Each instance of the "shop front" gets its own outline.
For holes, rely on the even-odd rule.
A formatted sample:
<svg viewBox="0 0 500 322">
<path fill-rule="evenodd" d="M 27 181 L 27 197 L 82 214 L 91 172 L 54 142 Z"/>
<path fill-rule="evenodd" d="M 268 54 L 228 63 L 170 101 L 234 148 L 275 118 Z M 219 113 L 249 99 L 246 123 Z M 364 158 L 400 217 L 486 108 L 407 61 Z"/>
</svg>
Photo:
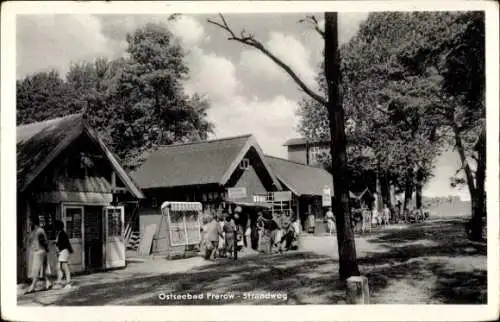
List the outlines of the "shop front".
<svg viewBox="0 0 500 322">
<path fill-rule="evenodd" d="M 69 263 L 72 272 L 90 272 L 98 270 L 125 267 L 125 249 L 122 234 L 124 227 L 124 206 L 110 206 L 111 203 L 104 203 L 100 204 L 94 203 L 69 202 L 51 203 L 45 203 L 36 198 L 33 207 L 34 215 L 38 217 L 41 225 L 46 232 L 49 239 L 49 263 L 51 264 L 52 272 L 56 271 L 57 262 L 55 241 L 56 237 L 55 226 L 55 220 L 62 220 L 74 252 L 70 254 Z M 30 266 L 32 261 L 27 259 Z"/>
<path fill-rule="evenodd" d="M 107 269 L 125 267 L 126 263 L 124 236 L 125 204 L 127 200 L 136 201 L 144 197 L 142 193 L 95 133 L 86 126 L 79 114 L 67 117 L 18 127 L 18 195 L 17 199 L 18 251 L 18 278 L 21 282 L 26 279 L 32 263 L 29 239 L 33 219 L 37 217 L 48 238 L 49 250 L 49 261 L 52 275 L 56 273 L 57 261 L 55 220 L 62 220 L 73 250 L 68 261 L 72 272 L 90 272 Z"/>
</svg>

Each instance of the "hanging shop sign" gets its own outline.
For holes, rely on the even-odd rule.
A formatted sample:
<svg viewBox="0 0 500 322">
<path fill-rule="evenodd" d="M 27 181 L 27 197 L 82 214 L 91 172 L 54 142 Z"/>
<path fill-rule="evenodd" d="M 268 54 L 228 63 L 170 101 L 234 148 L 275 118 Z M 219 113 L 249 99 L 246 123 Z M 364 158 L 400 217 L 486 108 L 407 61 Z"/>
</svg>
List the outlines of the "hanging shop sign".
<svg viewBox="0 0 500 322">
<path fill-rule="evenodd" d="M 322 206 L 325 207 L 330 207 L 331 205 L 331 200 L 332 196 L 331 195 L 331 191 L 330 187 L 326 186 L 325 186 L 323 190 L 322 197 Z"/>
</svg>

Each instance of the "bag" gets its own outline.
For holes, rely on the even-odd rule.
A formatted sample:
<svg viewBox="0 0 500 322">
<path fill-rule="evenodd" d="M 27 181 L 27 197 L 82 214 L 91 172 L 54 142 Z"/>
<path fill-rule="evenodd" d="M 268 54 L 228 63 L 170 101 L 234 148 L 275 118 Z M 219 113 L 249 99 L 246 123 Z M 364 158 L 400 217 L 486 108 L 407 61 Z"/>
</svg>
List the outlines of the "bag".
<svg viewBox="0 0 500 322">
<path fill-rule="evenodd" d="M 210 251 L 213 250 L 213 243 L 209 241 L 206 241 L 205 247 L 206 245 L 206 250 Z"/>
<path fill-rule="evenodd" d="M 244 246 L 244 244 L 243 240 L 238 240 L 237 242 L 237 246 L 240 247 Z"/>
</svg>

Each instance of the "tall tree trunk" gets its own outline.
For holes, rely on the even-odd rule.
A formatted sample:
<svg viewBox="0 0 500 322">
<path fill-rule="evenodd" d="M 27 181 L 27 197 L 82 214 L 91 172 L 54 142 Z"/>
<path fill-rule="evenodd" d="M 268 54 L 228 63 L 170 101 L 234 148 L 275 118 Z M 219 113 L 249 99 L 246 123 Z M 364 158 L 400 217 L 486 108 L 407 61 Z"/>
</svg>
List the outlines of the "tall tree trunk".
<svg viewBox="0 0 500 322">
<path fill-rule="evenodd" d="M 389 179 L 386 174 L 382 174 L 380 178 L 381 189 L 383 204 L 387 205 L 389 209 L 393 210 L 393 205 L 391 193 L 391 189 Z"/>
<path fill-rule="evenodd" d="M 354 234 L 351 223 L 351 217 L 349 203 L 349 195 L 348 191 L 349 183 L 347 176 L 347 167 L 346 142 L 344 124 L 344 112 L 340 92 L 340 60 L 338 46 L 338 28 L 337 13 L 333 12 L 325 12 L 325 73 L 328 89 L 328 109 L 330 133 L 331 135 L 330 145 L 332 161 L 332 171 L 334 191 L 333 206 L 336 219 L 337 237 L 339 257 L 339 277 L 344 280 L 351 276 L 359 276 L 360 274 L 357 262 Z"/>
<path fill-rule="evenodd" d="M 414 181 L 413 183 L 413 170 L 412 168 L 408 168 L 405 180 L 405 188 L 404 199 L 403 210 L 405 222 L 407 220 L 407 216 L 408 214 L 407 209 L 409 209 L 410 203 L 412 199 Z"/>
<path fill-rule="evenodd" d="M 458 127 L 455 123 L 453 127 L 455 139 L 455 143 L 457 150 L 460 157 L 461 163 L 466 176 L 466 180 L 470 195 L 472 200 L 475 194 L 475 186 L 473 174 L 469 164 L 467 160 L 465 151 Z"/>
<path fill-rule="evenodd" d="M 472 207 L 471 234 L 470 238 L 474 240 L 481 240 L 483 237 L 482 231 L 483 227 L 483 219 L 486 215 L 486 201 L 485 186 L 486 158 L 486 131 L 484 127 L 481 133 L 475 148 L 478 156 L 477 161 L 476 177 L 475 194 L 472 198 Z"/>
<path fill-rule="evenodd" d="M 475 183 L 472 171 L 467 160 L 465 151 L 458 127 L 455 123 L 453 127 L 455 138 L 455 144 L 460 157 L 461 163 L 466 176 L 466 180 L 471 198 L 471 209 L 472 215 L 470 223 L 470 238 L 473 240 L 480 240 L 482 237 L 482 218 L 485 213 L 485 195 L 484 186 L 485 174 L 486 152 L 486 140 L 485 127 L 481 132 L 478 142 L 476 145 L 476 149 L 478 153 L 478 161 L 476 177 L 476 181 Z M 481 187 L 476 186 L 480 183 Z"/>
<path fill-rule="evenodd" d="M 424 177 L 423 174 L 423 169 L 420 167 L 419 166 L 416 172 L 416 208 L 420 210 L 422 207 L 422 197 L 423 181 Z"/>
</svg>

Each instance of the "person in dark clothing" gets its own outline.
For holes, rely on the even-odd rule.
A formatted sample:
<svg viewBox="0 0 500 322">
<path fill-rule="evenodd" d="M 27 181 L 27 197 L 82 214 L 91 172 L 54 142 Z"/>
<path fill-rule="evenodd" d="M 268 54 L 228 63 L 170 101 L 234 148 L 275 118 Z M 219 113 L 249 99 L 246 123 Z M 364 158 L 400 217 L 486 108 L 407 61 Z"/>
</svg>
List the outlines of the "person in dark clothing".
<svg viewBox="0 0 500 322">
<path fill-rule="evenodd" d="M 225 246 L 226 246 L 225 250 L 229 258 L 233 257 L 234 250 L 235 246 L 235 240 L 236 226 L 233 220 L 230 216 L 226 216 L 226 222 L 224 223 L 223 230 L 225 238 Z"/>
<path fill-rule="evenodd" d="M 257 215 L 253 214 L 255 215 L 251 217 L 250 226 L 251 233 L 250 236 L 251 244 L 251 248 L 254 250 L 258 250 L 259 236 L 259 231 L 257 222 L 258 220 L 258 213 Z"/>
<path fill-rule="evenodd" d="M 55 223 L 56 233 L 57 231 L 56 240 L 56 245 L 58 254 L 58 258 L 57 275 L 58 275 L 56 283 L 59 286 L 61 286 L 64 274 L 66 278 L 66 284 L 65 288 L 71 288 L 71 275 L 69 267 L 69 255 L 73 253 L 73 250 L 69 240 L 68 236 L 64 230 L 64 225 L 62 221 L 58 220 Z"/>
<path fill-rule="evenodd" d="M 289 217 L 292 215 L 286 215 L 282 217 L 281 225 L 282 231 L 283 229 L 283 234 L 279 243 L 281 248 L 281 246 L 285 241 L 285 250 L 289 250 L 293 241 L 294 235 L 294 230 L 292 226 L 291 218 Z"/>
</svg>

